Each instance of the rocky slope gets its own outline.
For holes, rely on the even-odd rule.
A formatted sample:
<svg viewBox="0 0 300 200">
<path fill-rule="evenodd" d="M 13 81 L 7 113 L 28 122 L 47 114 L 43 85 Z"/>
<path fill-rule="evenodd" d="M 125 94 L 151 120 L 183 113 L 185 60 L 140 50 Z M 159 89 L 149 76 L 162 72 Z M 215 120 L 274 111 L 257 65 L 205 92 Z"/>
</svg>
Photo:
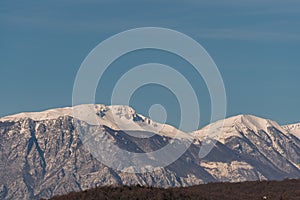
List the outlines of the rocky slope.
<svg viewBox="0 0 300 200">
<path fill-rule="evenodd" d="M 298 124 L 294 124 L 283 126 L 283 130 L 284 129 L 298 138 L 300 138 L 300 123 L 296 123 Z"/>
<path fill-rule="evenodd" d="M 241 115 L 229 118 L 224 121 L 224 125 L 221 121 L 215 123 L 195 132 L 202 140 L 206 137 L 206 133 L 212 127 L 211 133 L 218 129 L 222 129 L 221 134 L 217 139 L 228 148 L 240 159 L 244 162 L 244 166 L 260 174 L 261 178 L 270 180 L 287 178 L 292 177 L 299 177 L 300 161 L 300 140 L 297 136 L 284 127 L 279 126 L 276 122 L 249 115 Z M 232 181 L 227 177 L 231 174 L 232 167 L 228 165 L 228 160 L 225 159 L 223 162 L 204 163 L 207 170 L 216 171 L 215 176 L 220 176 L 220 174 L 224 174 L 223 178 L 220 179 Z"/>
<path fill-rule="evenodd" d="M 300 140 L 296 132 L 289 130 L 293 128 L 281 127 L 275 122 L 247 115 L 236 116 L 225 120 L 221 136 L 217 140 L 213 149 L 205 158 L 200 159 L 198 155 L 201 143 L 205 138 L 207 133 L 213 132 L 210 128 L 221 128 L 222 123 L 217 122 L 191 134 L 178 133 L 179 138 L 194 136 L 195 138 L 185 153 L 175 162 L 164 168 L 157 168 L 152 172 L 136 174 L 118 171 L 105 166 L 91 155 L 83 144 L 77 127 L 79 122 L 84 129 L 83 133 L 95 128 L 95 121 L 101 124 L 102 133 L 98 139 L 113 141 L 119 148 L 133 152 L 150 152 L 164 147 L 174 136 L 175 128 L 168 125 L 164 126 L 136 113 L 133 109 L 125 106 L 112 106 L 96 105 L 91 107 L 95 110 L 96 116 L 81 118 L 76 114 L 72 108 L 60 108 L 37 113 L 23 113 L 0 119 L 0 199 L 30 199 L 49 198 L 55 195 L 67 193 L 71 191 L 78 191 L 102 185 L 141 185 L 163 187 L 186 186 L 209 182 L 222 181 L 229 181 L 234 182 L 248 180 L 296 178 L 300 176 Z M 149 138 L 134 137 L 136 134 L 141 135 L 153 135 Z M 78 107 L 80 111 L 84 107 Z"/>
</svg>

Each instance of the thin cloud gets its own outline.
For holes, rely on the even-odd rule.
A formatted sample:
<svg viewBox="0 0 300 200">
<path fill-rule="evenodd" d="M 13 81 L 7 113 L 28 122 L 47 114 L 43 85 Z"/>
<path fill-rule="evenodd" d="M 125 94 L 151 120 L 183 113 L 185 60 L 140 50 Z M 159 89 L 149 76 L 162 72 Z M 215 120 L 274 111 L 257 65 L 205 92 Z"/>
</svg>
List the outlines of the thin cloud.
<svg viewBox="0 0 300 200">
<path fill-rule="evenodd" d="M 246 30 L 234 28 L 230 29 L 214 29 L 196 30 L 192 31 L 200 37 L 198 38 L 218 39 L 235 40 L 262 40 L 266 41 L 271 40 L 289 41 L 294 40 L 300 40 L 300 35 L 298 34 L 289 33 L 285 32 L 275 32 L 259 30 Z"/>
</svg>

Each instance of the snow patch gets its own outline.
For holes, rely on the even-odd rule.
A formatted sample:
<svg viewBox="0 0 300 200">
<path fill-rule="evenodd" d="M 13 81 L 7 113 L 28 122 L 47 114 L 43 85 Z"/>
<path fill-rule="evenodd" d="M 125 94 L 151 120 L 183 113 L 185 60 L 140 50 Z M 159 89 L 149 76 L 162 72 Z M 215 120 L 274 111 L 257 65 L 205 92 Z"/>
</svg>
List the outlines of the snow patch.
<svg viewBox="0 0 300 200">
<path fill-rule="evenodd" d="M 300 123 L 296 123 L 298 124 L 294 124 L 283 126 L 284 129 L 295 136 L 300 139 Z"/>
</svg>

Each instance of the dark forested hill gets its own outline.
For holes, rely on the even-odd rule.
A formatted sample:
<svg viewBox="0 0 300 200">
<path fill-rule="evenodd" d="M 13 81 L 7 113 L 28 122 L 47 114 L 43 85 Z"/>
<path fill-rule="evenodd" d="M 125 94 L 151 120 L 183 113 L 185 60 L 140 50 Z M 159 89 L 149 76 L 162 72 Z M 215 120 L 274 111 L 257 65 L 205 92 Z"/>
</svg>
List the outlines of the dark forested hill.
<svg viewBox="0 0 300 200">
<path fill-rule="evenodd" d="M 53 197 L 51 200 L 91 200 L 114 199 L 155 199 L 159 200 L 166 199 L 194 199 L 217 200 L 221 199 L 254 200 L 266 199 L 277 200 L 285 199 L 286 200 L 300 200 L 300 179 L 298 180 L 270 181 L 257 181 L 237 183 L 215 183 L 203 184 L 195 186 L 176 188 L 171 188 L 167 189 L 148 187 L 135 186 L 113 187 L 100 187 L 81 192 L 73 192 L 67 195 Z"/>
</svg>

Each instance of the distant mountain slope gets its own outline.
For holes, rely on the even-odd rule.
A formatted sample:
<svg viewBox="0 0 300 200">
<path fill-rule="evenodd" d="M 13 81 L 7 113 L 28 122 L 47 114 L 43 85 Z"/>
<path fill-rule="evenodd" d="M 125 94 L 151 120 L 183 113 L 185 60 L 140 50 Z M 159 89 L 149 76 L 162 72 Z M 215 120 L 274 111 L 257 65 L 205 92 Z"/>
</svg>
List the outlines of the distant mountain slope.
<svg viewBox="0 0 300 200">
<path fill-rule="evenodd" d="M 214 129 L 221 128 L 221 122 L 217 122 L 198 131 L 188 134 L 182 132 L 169 125 L 162 125 L 136 113 L 132 108 L 125 106 L 84 105 L 75 107 L 75 114 L 86 109 L 95 109 L 95 114 L 82 118 L 74 118 L 74 108 L 61 108 L 35 113 L 23 113 L 6 117 L 0 119 L 0 199 L 30 199 L 49 198 L 55 195 L 64 194 L 73 191 L 79 191 L 98 186 L 109 185 L 139 185 L 162 187 L 187 186 L 210 182 L 223 181 L 237 182 L 251 180 L 295 178 L 300 177 L 300 140 L 285 127 L 279 126 L 276 122 L 247 115 L 241 115 L 224 120 L 223 134 L 218 138 L 212 151 L 204 158 L 200 159 L 198 155 L 202 141 L 207 133 L 213 133 Z M 134 174 L 117 171 L 102 164 L 88 152 L 80 139 L 76 127 L 78 122 L 84 126 L 83 132 L 93 131 L 99 122 L 102 127 L 102 133 L 96 137 L 102 140 L 112 140 L 119 148 L 140 153 L 154 151 L 163 147 L 178 133 L 179 139 L 195 137 L 187 151 L 175 162 L 164 168 L 156 168 L 155 172 L 140 174 Z M 138 135 L 154 135 L 149 138 L 138 138 L 133 136 Z"/>
</svg>

